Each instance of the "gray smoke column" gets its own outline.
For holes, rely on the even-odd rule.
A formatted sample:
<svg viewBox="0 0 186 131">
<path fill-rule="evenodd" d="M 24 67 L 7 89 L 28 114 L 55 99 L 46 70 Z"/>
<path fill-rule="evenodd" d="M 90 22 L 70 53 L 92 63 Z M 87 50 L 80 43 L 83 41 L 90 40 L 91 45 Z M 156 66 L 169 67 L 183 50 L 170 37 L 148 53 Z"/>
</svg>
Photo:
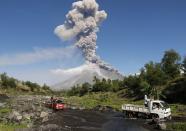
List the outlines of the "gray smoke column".
<svg viewBox="0 0 186 131">
<path fill-rule="evenodd" d="M 75 45 L 80 49 L 81 49 L 85 58 L 86 62 L 90 63 L 94 63 L 98 65 L 102 68 L 109 70 L 114 70 L 113 68 L 106 63 L 101 60 L 99 56 L 96 55 L 96 51 L 97 47 L 96 44 L 97 38 L 97 34 L 95 34 L 99 31 L 99 27 L 102 22 L 107 18 L 107 14 L 104 10 L 100 11 L 99 10 L 99 6 L 95 0 L 81 0 L 83 1 L 78 1 L 73 3 L 72 5 L 72 9 L 70 10 L 66 16 L 66 20 L 63 25 L 57 26 L 54 32 L 63 40 L 68 40 L 75 39 Z"/>
</svg>

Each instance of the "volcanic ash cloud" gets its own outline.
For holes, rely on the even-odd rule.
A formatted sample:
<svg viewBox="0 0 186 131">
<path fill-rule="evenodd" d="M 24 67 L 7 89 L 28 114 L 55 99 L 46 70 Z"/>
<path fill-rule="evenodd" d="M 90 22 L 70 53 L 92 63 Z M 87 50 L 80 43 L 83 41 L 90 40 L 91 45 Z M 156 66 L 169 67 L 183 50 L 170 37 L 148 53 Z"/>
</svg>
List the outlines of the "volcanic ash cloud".
<svg viewBox="0 0 186 131">
<path fill-rule="evenodd" d="M 113 68 L 100 59 L 100 57 L 96 55 L 96 51 L 97 47 L 96 44 L 97 38 L 97 34 L 95 34 L 99 31 L 99 27 L 102 22 L 107 18 L 107 14 L 104 10 L 100 11 L 99 10 L 99 6 L 96 2 L 95 0 L 81 0 L 83 1 L 74 2 L 72 5 L 72 10 L 70 10 L 66 16 L 66 20 L 63 25 L 57 26 L 54 32 L 63 40 L 68 40 L 75 39 L 75 44 L 78 48 L 82 50 L 84 56 L 86 61 L 86 63 L 93 63 L 98 65 L 98 66 L 107 70 L 114 70 Z"/>
</svg>

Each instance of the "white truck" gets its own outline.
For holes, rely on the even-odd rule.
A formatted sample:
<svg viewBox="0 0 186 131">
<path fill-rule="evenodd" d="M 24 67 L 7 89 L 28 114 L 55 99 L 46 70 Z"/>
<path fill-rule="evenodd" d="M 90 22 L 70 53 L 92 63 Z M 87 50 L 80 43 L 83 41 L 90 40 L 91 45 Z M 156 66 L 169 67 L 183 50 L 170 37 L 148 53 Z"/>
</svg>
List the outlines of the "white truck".
<svg viewBox="0 0 186 131">
<path fill-rule="evenodd" d="M 163 101 L 159 100 L 148 99 L 146 95 L 145 94 L 144 103 L 144 107 L 143 105 L 139 105 L 127 104 L 122 105 L 122 110 L 125 114 L 126 117 L 131 118 L 136 118 L 153 119 L 171 119 L 171 110 L 167 103 Z"/>
</svg>

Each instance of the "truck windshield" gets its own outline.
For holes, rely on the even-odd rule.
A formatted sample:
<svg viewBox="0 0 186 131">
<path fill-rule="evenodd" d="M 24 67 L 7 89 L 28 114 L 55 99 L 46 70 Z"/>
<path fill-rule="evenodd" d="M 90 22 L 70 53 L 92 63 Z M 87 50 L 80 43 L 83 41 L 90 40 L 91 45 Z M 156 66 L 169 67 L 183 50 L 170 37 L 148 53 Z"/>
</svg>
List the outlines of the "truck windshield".
<svg viewBox="0 0 186 131">
<path fill-rule="evenodd" d="M 169 105 L 165 102 L 161 102 L 161 104 L 164 106 L 162 107 L 166 109 L 169 108 Z"/>
<path fill-rule="evenodd" d="M 57 100 L 56 103 L 61 104 L 63 104 L 63 101 L 59 100 Z"/>
</svg>

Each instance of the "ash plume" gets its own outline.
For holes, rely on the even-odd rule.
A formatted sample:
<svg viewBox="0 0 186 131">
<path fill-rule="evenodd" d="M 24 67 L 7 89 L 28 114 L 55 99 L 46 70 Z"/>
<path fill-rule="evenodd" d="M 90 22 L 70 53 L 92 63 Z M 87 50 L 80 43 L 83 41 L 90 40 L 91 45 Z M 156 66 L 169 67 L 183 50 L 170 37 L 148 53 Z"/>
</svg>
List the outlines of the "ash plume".
<svg viewBox="0 0 186 131">
<path fill-rule="evenodd" d="M 99 27 L 102 22 L 107 18 L 107 13 L 103 10 L 99 11 L 99 7 L 98 3 L 94 0 L 83 0 L 75 2 L 72 5 L 72 9 L 70 10 L 66 16 L 66 20 L 63 25 L 57 26 L 54 32 L 62 39 L 65 40 L 69 40 L 74 39 L 75 41 L 75 45 L 80 49 L 81 49 L 85 58 L 86 63 L 92 63 L 96 64 L 101 68 L 112 71 L 116 71 L 116 70 L 106 63 L 100 59 L 100 57 L 96 55 L 96 51 L 97 47 L 96 43 L 97 39 L 97 34 L 95 34 L 99 31 Z"/>
</svg>

